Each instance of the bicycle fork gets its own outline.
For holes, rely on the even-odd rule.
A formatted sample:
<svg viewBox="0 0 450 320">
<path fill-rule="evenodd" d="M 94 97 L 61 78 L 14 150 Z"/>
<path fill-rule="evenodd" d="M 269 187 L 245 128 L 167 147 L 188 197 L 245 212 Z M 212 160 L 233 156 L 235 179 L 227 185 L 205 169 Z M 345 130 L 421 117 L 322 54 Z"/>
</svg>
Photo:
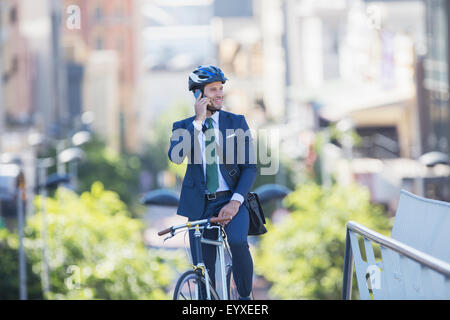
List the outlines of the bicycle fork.
<svg viewBox="0 0 450 320">
<path fill-rule="evenodd" d="M 216 246 L 216 250 L 219 260 L 219 267 L 220 277 L 222 292 L 221 299 L 226 300 L 228 300 L 228 295 L 226 277 L 225 255 L 224 252 L 224 239 L 221 232 L 219 232 L 218 241 L 206 239 L 205 238 L 201 239 L 201 242 L 207 244 L 214 245 Z M 205 276 L 205 278 L 209 277 L 206 271 Z M 209 285 L 209 278 L 205 280 L 208 282 L 208 287 Z M 208 290 L 208 294 L 209 296 L 209 292 Z"/>
</svg>

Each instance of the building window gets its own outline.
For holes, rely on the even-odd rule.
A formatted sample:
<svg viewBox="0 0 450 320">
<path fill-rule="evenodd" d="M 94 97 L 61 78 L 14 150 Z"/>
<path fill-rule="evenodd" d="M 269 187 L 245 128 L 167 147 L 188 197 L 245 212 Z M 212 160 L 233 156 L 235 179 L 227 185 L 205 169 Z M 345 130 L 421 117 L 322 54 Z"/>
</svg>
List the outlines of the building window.
<svg viewBox="0 0 450 320">
<path fill-rule="evenodd" d="M 17 20 L 17 7 L 15 6 L 13 6 L 10 11 L 9 16 L 10 24 L 15 24 L 15 23 Z"/>
<path fill-rule="evenodd" d="M 97 7 L 94 11 L 94 19 L 96 22 L 100 22 L 103 18 L 103 11 L 102 7 Z"/>
</svg>

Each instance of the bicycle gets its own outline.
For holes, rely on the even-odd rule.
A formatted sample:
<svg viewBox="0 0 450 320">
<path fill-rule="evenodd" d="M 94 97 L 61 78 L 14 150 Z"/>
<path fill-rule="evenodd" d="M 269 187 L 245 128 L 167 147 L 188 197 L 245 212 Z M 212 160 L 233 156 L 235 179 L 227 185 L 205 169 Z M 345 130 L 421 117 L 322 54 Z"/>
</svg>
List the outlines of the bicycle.
<svg viewBox="0 0 450 320">
<path fill-rule="evenodd" d="M 221 294 L 218 293 L 212 284 L 206 267 L 203 261 L 198 261 L 197 265 L 192 265 L 193 269 L 185 272 L 179 277 L 175 286 L 173 297 L 174 300 L 237 300 L 239 296 L 233 279 L 230 248 L 225 240 L 226 234 L 223 227 L 219 225 L 212 225 L 212 224 L 224 222 L 231 219 L 228 217 L 213 217 L 211 218 L 188 222 L 184 224 L 170 227 L 159 232 L 158 235 L 161 236 L 170 233 L 170 236 L 164 239 L 165 241 L 180 233 L 184 231 L 194 230 L 194 239 L 197 243 L 197 257 L 202 257 L 199 253 L 201 243 L 215 245 L 219 262 L 219 271 L 221 287 Z M 217 240 L 213 240 L 204 238 L 201 231 L 199 231 L 205 229 L 218 229 L 218 236 Z M 228 264 L 225 264 L 225 249 L 230 258 Z"/>
</svg>

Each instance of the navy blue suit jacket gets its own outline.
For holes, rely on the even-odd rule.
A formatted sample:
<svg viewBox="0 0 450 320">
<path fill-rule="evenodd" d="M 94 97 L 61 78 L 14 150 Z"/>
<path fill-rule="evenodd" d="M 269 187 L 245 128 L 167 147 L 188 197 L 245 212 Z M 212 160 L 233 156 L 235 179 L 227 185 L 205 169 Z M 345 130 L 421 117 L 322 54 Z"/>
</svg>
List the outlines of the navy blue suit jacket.
<svg viewBox="0 0 450 320">
<path fill-rule="evenodd" d="M 240 193 L 245 199 L 244 203 L 247 204 L 247 195 L 250 191 L 257 175 L 256 158 L 252 138 L 248 131 L 249 127 L 243 115 L 237 115 L 220 109 L 219 114 L 219 126 L 221 137 L 215 139 L 221 139 L 219 151 L 220 160 L 219 169 L 224 179 L 227 183 L 233 193 Z M 202 133 L 195 128 L 193 123 L 195 116 L 173 123 L 172 135 L 170 141 L 170 147 L 168 153 L 169 159 L 176 164 L 182 163 L 187 156 L 188 162 L 186 171 L 182 186 L 177 214 L 187 217 L 191 220 L 199 219 L 203 212 L 205 205 L 205 195 L 206 181 L 203 170 L 201 149 L 198 140 L 198 134 Z M 230 165 L 233 170 L 227 171 L 224 162 Z M 238 176 L 237 182 L 231 177 L 230 172 Z M 233 134 L 229 134 L 231 130 L 242 129 Z M 239 132 L 247 132 L 247 135 L 239 135 Z"/>
</svg>

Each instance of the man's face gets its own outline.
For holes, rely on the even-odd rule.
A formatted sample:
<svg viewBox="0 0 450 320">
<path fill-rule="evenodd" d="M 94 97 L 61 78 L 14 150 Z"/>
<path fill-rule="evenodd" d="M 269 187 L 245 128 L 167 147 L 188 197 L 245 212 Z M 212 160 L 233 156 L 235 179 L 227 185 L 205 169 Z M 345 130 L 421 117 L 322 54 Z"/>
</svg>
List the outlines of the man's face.
<svg viewBox="0 0 450 320">
<path fill-rule="evenodd" d="M 223 93 L 223 86 L 222 82 L 218 81 L 217 82 L 213 82 L 206 85 L 205 84 L 204 91 L 204 95 L 209 98 L 210 98 L 211 102 L 211 105 L 207 107 L 209 108 L 208 109 L 216 110 L 220 110 L 222 107 L 224 94 Z"/>
</svg>

